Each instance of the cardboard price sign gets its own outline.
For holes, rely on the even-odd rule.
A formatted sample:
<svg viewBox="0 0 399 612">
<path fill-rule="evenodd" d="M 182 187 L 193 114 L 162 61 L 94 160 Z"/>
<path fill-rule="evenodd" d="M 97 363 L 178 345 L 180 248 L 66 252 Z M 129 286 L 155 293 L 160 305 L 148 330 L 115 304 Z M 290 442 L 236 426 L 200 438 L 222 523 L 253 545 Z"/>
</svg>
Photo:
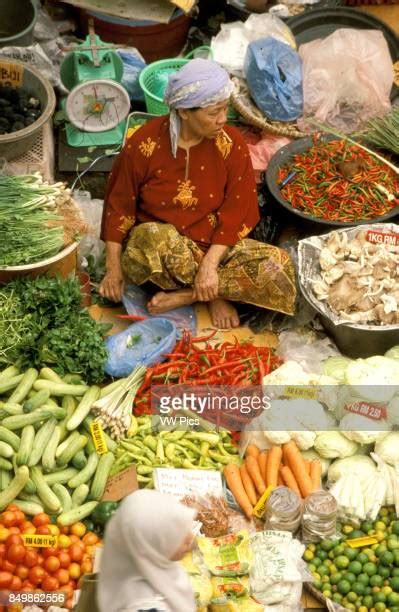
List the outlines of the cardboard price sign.
<svg viewBox="0 0 399 612">
<path fill-rule="evenodd" d="M 112 501 L 116 502 L 122 499 L 139 488 L 137 478 L 136 469 L 134 465 L 133 465 L 113 476 L 108 479 L 104 494 L 101 501 Z"/>
<path fill-rule="evenodd" d="M 0 84 L 6 86 L 17 87 L 21 87 L 23 81 L 24 67 L 18 64 L 14 64 L 8 61 L 0 61 Z"/>
<path fill-rule="evenodd" d="M 374 404 L 366 402 L 353 402 L 345 405 L 345 410 L 352 413 L 357 414 L 364 416 L 373 420 L 382 420 L 386 419 L 387 415 L 385 406 L 381 406 L 377 404 Z"/>
<path fill-rule="evenodd" d="M 375 244 L 381 244 L 391 246 L 399 246 L 399 234 L 382 232 L 378 231 L 370 230 L 367 233 L 367 239 L 370 243 Z"/>
</svg>

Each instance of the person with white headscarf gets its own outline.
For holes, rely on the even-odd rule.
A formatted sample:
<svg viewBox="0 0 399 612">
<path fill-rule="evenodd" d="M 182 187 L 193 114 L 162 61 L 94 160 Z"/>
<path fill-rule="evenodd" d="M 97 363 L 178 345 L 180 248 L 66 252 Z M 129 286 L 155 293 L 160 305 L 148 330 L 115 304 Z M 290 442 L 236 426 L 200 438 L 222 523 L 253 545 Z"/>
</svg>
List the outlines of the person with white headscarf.
<svg viewBox="0 0 399 612">
<path fill-rule="evenodd" d="M 212 60 L 194 59 L 170 77 L 165 92 L 165 100 L 171 114 L 151 120 L 132 135 L 117 159 L 110 175 L 105 200 L 101 235 L 106 244 L 106 273 L 100 287 L 100 293 L 111 300 L 120 301 L 126 281 L 140 286 L 148 282 L 161 289 L 152 297 L 147 306 L 150 313 L 156 315 L 197 301 L 206 302 L 214 325 L 223 329 L 239 326 L 239 318 L 232 301 L 247 303 L 293 315 L 296 292 L 294 268 L 288 254 L 284 250 L 246 238 L 260 220 L 255 179 L 247 146 L 239 130 L 226 124 L 229 101 L 233 86 L 228 74 L 221 66 Z"/>
<path fill-rule="evenodd" d="M 196 608 L 195 599 L 189 577 L 178 562 L 192 547 L 194 539 L 193 530 L 196 511 L 180 503 L 175 497 L 150 490 L 143 489 L 135 492 L 125 498 L 107 525 L 104 540 L 104 549 L 102 553 L 97 596 L 100 612 L 195 612 Z"/>
</svg>

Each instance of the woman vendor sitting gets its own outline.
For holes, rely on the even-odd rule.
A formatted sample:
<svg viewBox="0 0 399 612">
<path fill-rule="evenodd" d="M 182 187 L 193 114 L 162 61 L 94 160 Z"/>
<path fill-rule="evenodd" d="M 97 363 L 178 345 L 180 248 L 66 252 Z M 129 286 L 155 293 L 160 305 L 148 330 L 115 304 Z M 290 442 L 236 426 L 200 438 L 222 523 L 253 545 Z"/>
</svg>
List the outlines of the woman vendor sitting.
<svg viewBox="0 0 399 612">
<path fill-rule="evenodd" d="M 149 281 L 161 289 L 147 304 L 150 314 L 157 314 L 198 301 L 207 302 L 213 324 L 221 329 L 239 326 L 238 314 L 231 301 L 243 302 L 293 315 L 296 294 L 294 269 L 288 254 L 279 248 L 246 238 L 259 220 L 256 186 L 248 149 L 238 129 L 225 125 L 232 84 L 226 71 L 212 60 L 194 59 L 169 78 L 164 100 L 170 108 L 170 115 L 151 120 L 132 135 L 117 158 L 109 178 L 102 224 L 102 238 L 106 243 L 106 273 L 99 290 L 103 296 L 115 301 L 121 300 L 125 281 L 140 285 Z"/>
</svg>

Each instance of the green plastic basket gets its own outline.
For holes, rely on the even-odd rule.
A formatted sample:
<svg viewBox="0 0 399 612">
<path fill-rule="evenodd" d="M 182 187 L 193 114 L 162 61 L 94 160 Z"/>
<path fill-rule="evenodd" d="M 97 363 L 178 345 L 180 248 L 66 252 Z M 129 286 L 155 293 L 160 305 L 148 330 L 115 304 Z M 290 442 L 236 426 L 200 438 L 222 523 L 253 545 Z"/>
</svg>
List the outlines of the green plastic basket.
<svg viewBox="0 0 399 612">
<path fill-rule="evenodd" d="M 164 115 L 169 113 L 169 109 L 163 100 L 163 95 L 170 75 L 176 72 L 195 56 L 206 50 L 210 56 L 212 55 L 210 47 L 206 46 L 202 46 L 194 50 L 183 58 L 174 58 L 156 61 L 150 64 L 141 71 L 139 78 L 139 82 L 144 94 L 147 112 L 156 115 Z"/>
</svg>

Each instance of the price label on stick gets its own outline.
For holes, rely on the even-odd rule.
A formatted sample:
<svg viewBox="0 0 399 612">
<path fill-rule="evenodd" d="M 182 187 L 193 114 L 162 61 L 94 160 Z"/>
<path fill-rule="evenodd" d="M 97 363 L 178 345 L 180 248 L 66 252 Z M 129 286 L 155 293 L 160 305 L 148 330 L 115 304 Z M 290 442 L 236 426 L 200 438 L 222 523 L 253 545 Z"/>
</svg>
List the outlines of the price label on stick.
<svg viewBox="0 0 399 612">
<path fill-rule="evenodd" d="M 101 423 L 97 422 L 98 421 L 93 421 L 90 425 L 90 429 L 95 449 L 98 455 L 102 455 L 108 452 L 105 436 Z"/>
<path fill-rule="evenodd" d="M 58 543 L 58 539 L 57 536 L 50 535 L 34 534 L 22 534 L 22 538 L 24 542 L 25 546 L 32 547 L 57 547 Z"/>
</svg>

